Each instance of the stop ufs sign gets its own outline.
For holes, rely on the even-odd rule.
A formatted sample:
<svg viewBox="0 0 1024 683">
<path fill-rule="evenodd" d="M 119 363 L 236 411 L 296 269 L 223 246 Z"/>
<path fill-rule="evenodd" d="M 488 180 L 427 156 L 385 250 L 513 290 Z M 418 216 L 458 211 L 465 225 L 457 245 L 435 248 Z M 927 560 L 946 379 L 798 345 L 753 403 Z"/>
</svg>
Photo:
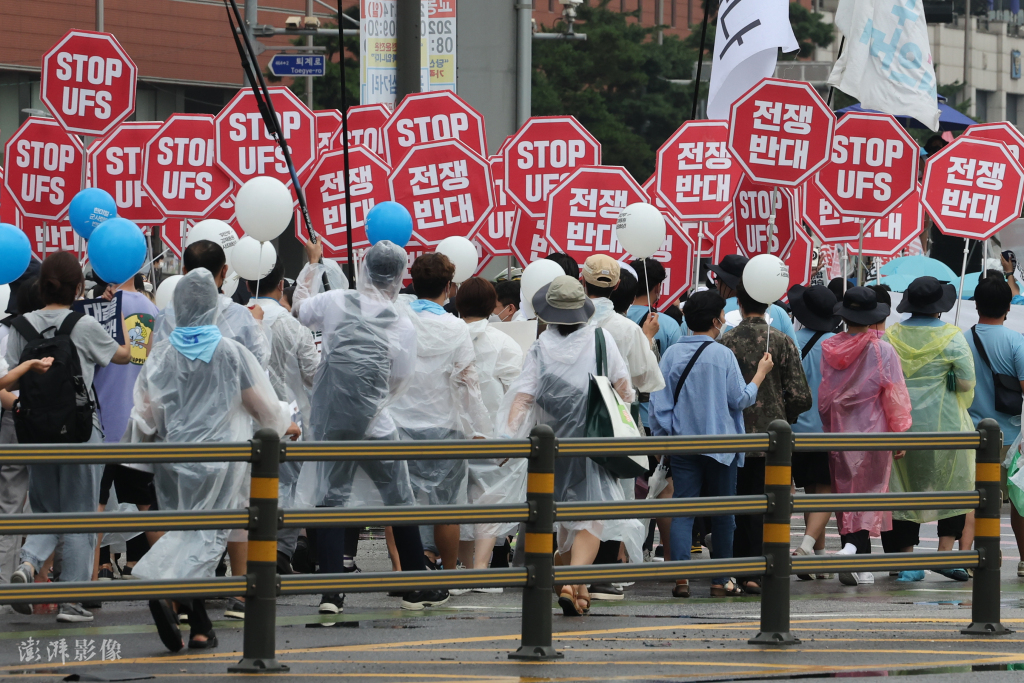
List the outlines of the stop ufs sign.
<svg viewBox="0 0 1024 683">
<path fill-rule="evenodd" d="M 219 202 L 230 193 L 232 186 L 231 179 L 215 164 L 214 116 L 199 114 L 172 114 L 146 145 L 143 186 L 165 216 L 184 217 L 204 217 Z"/>
<path fill-rule="evenodd" d="M 112 134 L 90 146 L 87 153 L 92 185 L 109 192 L 116 202 L 118 215 L 140 224 L 159 224 L 165 219 L 142 185 L 145 166 L 145 146 L 161 126 L 161 122 L 125 122 L 116 128 Z"/>
<path fill-rule="evenodd" d="M 922 201 L 937 226 L 944 234 L 981 240 L 986 239 L 1020 216 L 1024 194 L 1024 170 L 1004 144 L 995 141 L 962 136 L 928 159 L 923 184 Z"/>
<path fill-rule="evenodd" d="M 769 78 L 765 78 L 734 102 L 730 110 L 729 131 L 729 148 L 748 176 L 756 182 L 793 187 L 803 182 L 829 161 L 835 115 L 809 83 Z"/>
<path fill-rule="evenodd" d="M 382 104 L 377 103 L 349 107 L 347 111 L 347 123 L 350 145 L 362 145 L 383 159 L 386 155 L 384 141 L 383 128 L 390 115 L 390 111 Z M 341 148 L 341 139 L 342 131 L 340 123 L 331 142 L 332 149 Z"/>
<path fill-rule="evenodd" d="M 487 161 L 458 140 L 450 139 L 416 146 L 392 171 L 388 179 L 392 199 L 409 209 L 414 219 L 413 234 L 422 245 L 431 246 L 450 236 L 474 237 L 478 228 L 486 222 L 487 216 L 493 208 L 492 184 Z"/>
<path fill-rule="evenodd" d="M 581 166 L 596 166 L 600 164 L 600 143 L 573 117 L 552 117 L 532 117 L 520 128 L 503 149 L 502 153 L 505 164 L 505 189 L 528 217 L 539 219 L 544 217 L 547 209 L 549 194 L 571 173 Z"/>
<path fill-rule="evenodd" d="M 699 219 L 718 220 L 731 210 L 732 200 L 743 171 L 727 149 L 728 123 L 724 121 L 687 121 L 662 146 L 657 152 L 656 193 L 676 215 L 685 220 Z"/>
<path fill-rule="evenodd" d="M 384 124 L 383 133 L 386 161 L 395 168 L 410 152 L 415 145 L 450 139 L 460 140 L 472 151 L 483 157 L 488 154 L 483 116 L 450 90 L 433 92 L 412 93 L 406 96 Z"/>
<path fill-rule="evenodd" d="M 1021 161 L 1021 151 L 1024 146 L 1024 135 L 1011 122 L 999 122 L 970 125 L 962 135 L 969 137 L 975 137 L 998 141 L 1004 143 L 1016 160 Z"/>
<path fill-rule="evenodd" d="M 489 254 L 496 256 L 509 256 L 513 254 L 510 243 L 515 224 L 517 208 L 504 188 L 504 160 L 499 154 L 488 158 L 491 176 L 495 206 L 493 210 L 488 214 L 487 224 L 481 228 L 477 234 L 476 239 L 485 247 Z"/>
<path fill-rule="evenodd" d="M 290 188 L 292 180 L 283 152 L 271 131 L 267 130 L 251 89 L 241 90 L 215 117 L 216 162 L 239 187 L 254 176 L 273 176 Z M 316 118 L 313 112 L 286 87 L 273 87 L 269 89 L 273 106 L 290 153 L 296 175 L 301 179 L 316 161 Z"/>
<path fill-rule="evenodd" d="M 339 135 L 338 131 L 342 125 L 341 112 L 336 109 L 329 110 L 318 110 L 314 111 L 316 126 L 317 155 L 322 154 L 332 149 L 332 141 Z"/>
<path fill-rule="evenodd" d="M 923 230 L 923 211 L 920 200 L 920 185 L 910 196 L 887 216 L 867 224 L 864 231 L 863 246 L 859 241 L 847 243 L 846 248 L 848 253 L 882 257 L 895 256 L 920 236 Z"/>
<path fill-rule="evenodd" d="M 4 183 L 19 209 L 25 216 L 48 220 L 57 220 L 67 211 L 70 200 L 80 190 L 84 153 L 84 149 L 80 140 L 64 131 L 58 122 L 50 118 L 29 117 L 7 142 L 5 149 L 6 164 Z"/>
<path fill-rule="evenodd" d="M 344 154 L 343 150 L 333 150 L 322 155 L 303 186 L 309 212 L 326 247 L 329 257 L 343 254 L 347 255 L 347 242 L 346 233 L 348 229 L 345 201 Z M 369 245 L 365 230 L 366 215 L 378 203 L 391 200 L 390 191 L 386 181 L 390 170 L 381 159 L 364 147 L 356 145 L 349 149 L 349 184 L 352 219 L 352 242 L 354 247 L 364 247 Z M 297 232 L 306 233 L 300 221 L 296 225 Z"/>
<path fill-rule="evenodd" d="M 919 146 L 890 114 L 848 113 L 836 125 L 832 141 L 831 163 L 824 166 L 814 177 L 814 182 L 842 215 L 872 218 L 879 218 L 888 214 L 912 194 L 917 185 Z"/>
<path fill-rule="evenodd" d="M 787 189 L 756 183 L 745 176 L 741 181 L 735 200 L 733 216 L 735 223 L 736 242 L 740 253 L 750 258 L 760 254 L 772 254 L 780 258 L 785 259 L 794 241 L 795 223 L 798 215 L 793 194 Z M 774 197 L 775 224 L 769 237 L 769 222 L 773 212 L 772 207 Z"/>
<path fill-rule="evenodd" d="M 649 201 L 649 197 L 623 167 L 595 166 L 578 168 L 549 195 L 546 233 L 551 251 L 567 253 L 581 263 L 592 253 L 605 253 L 618 257 L 624 252 L 616 237 L 616 224 L 621 210 L 634 203 Z"/>
<path fill-rule="evenodd" d="M 70 30 L 42 58 L 40 99 L 66 131 L 89 136 L 104 136 L 133 112 L 135 107 L 137 67 L 112 34 L 79 30 Z"/>
<path fill-rule="evenodd" d="M 819 240 L 826 243 L 841 242 L 858 238 L 861 225 L 859 218 L 841 215 L 836 207 L 824 194 L 819 186 L 812 181 L 804 184 L 801 196 L 801 208 L 803 220 L 810 226 L 812 231 Z"/>
</svg>

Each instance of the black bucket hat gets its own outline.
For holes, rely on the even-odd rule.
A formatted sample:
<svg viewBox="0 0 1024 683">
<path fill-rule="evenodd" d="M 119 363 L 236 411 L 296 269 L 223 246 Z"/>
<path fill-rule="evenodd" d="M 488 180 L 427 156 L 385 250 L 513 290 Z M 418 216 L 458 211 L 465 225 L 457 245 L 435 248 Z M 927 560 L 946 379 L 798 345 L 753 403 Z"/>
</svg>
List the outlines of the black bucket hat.
<svg viewBox="0 0 1024 683">
<path fill-rule="evenodd" d="M 842 302 L 835 305 L 834 313 L 851 323 L 858 325 L 873 325 L 884 321 L 889 315 L 891 310 L 889 305 L 878 303 L 875 291 L 867 287 L 853 287 L 846 291 Z"/>
<path fill-rule="evenodd" d="M 733 254 L 724 257 L 721 263 L 714 265 L 710 265 L 708 269 L 712 272 L 725 284 L 733 290 L 737 290 L 741 281 L 743 271 L 749 259 L 741 255 Z"/>
<path fill-rule="evenodd" d="M 957 294 L 956 288 L 951 284 L 943 282 L 931 276 L 922 276 L 914 280 L 905 291 L 901 302 L 897 307 L 898 312 L 905 313 L 933 314 L 946 312 L 952 309 L 956 302 Z"/>
<path fill-rule="evenodd" d="M 801 285 L 794 285 L 789 290 L 788 297 L 793 313 L 797 320 L 809 329 L 822 332 L 832 332 L 841 321 L 840 316 L 833 314 L 837 303 L 836 295 L 823 285 L 814 285 L 810 287 L 805 287 Z"/>
</svg>

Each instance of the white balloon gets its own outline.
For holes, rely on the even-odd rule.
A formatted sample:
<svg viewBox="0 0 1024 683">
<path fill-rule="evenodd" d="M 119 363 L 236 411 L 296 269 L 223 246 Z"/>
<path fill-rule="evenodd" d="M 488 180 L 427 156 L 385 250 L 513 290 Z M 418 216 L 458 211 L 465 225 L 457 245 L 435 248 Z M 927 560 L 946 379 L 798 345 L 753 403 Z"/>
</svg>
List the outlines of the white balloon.
<svg viewBox="0 0 1024 683">
<path fill-rule="evenodd" d="M 261 243 L 252 237 L 247 235 L 240 240 L 233 250 L 230 265 L 239 276 L 247 280 L 258 280 L 269 274 L 276 264 L 277 255 L 274 247 L 271 243 L 265 242 Z"/>
<path fill-rule="evenodd" d="M 476 270 L 479 261 L 479 257 L 476 247 L 467 238 L 459 236 L 451 236 L 441 241 L 437 246 L 435 251 L 446 256 L 455 267 L 455 274 L 453 280 L 456 284 L 460 284 L 471 277 Z"/>
<path fill-rule="evenodd" d="M 207 240 L 219 244 L 224 251 L 226 257 L 230 259 L 230 253 L 238 241 L 237 233 L 228 223 L 215 219 L 207 219 L 197 223 L 189 229 L 184 244 L 185 249 L 196 241 Z"/>
<path fill-rule="evenodd" d="M 762 254 L 751 258 L 743 269 L 742 280 L 743 286 L 747 293 L 755 300 L 764 304 L 771 304 L 780 299 L 786 292 L 789 286 L 789 268 L 782 260 L 775 256 L 767 254 Z"/>
<path fill-rule="evenodd" d="M 239 285 L 240 279 L 239 275 L 234 270 L 229 267 L 229 271 L 225 278 L 221 287 L 221 292 L 230 298 L 235 292 Z"/>
<path fill-rule="evenodd" d="M 620 212 L 616 225 L 616 237 L 624 249 L 636 258 L 648 258 L 660 249 L 666 239 L 666 225 L 664 217 L 656 207 L 650 204 L 641 202 L 629 205 Z"/>
<path fill-rule="evenodd" d="M 260 176 L 249 180 L 241 186 L 235 197 L 235 215 L 238 222 L 247 235 L 261 242 L 265 242 L 276 238 L 287 228 L 293 217 L 293 201 L 291 191 L 281 182 L 274 177 Z"/>
<path fill-rule="evenodd" d="M 158 309 L 163 310 L 172 300 L 174 290 L 183 276 L 179 275 L 174 275 L 164 279 L 158 287 L 154 296 L 156 305 Z"/>
<path fill-rule="evenodd" d="M 522 301 L 528 314 L 533 313 L 530 317 L 536 317 L 533 312 L 532 301 L 535 294 L 545 286 L 549 284 L 557 277 L 566 274 L 561 266 L 554 262 L 546 259 L 541 259 L 529 264 L 523 272 L 521 282 Z"/>
</svg>

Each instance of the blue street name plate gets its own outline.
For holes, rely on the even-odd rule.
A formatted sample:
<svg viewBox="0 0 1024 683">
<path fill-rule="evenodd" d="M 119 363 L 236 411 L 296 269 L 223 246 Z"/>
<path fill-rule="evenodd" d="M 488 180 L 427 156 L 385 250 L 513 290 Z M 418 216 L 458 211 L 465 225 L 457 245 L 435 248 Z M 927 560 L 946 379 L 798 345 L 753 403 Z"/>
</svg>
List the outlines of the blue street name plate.
<svg viewBox="0 0 1024 683">
<path fill-rule="evenodd" d="M 276 54 L 272 59 L 270 63 L 271 72 L 278 77 L 293 76 L 323 76 L 325 72 L 325 55 L 289 54 Z"/>
</svg>

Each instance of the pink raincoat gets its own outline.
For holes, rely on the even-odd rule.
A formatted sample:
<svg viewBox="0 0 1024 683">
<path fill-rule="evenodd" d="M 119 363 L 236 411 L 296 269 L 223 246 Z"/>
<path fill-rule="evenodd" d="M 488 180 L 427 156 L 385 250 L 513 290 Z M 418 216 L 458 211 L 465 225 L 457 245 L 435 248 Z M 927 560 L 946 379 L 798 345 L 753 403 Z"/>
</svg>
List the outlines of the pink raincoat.
<svg viewBox="0 0 1024 683">
<path fill-rule="evenodd" d="M 911 405 L 899 358 L 892 346 L 870 331 L 862 334 L 838 334 L 822 342 L 822 380 L 819 390 L 819 411 L 825 432 L 873 433 L 907 431 L 911 426 Z M 848 451 L 829 453 L 833 493 L 888 493 L 893 456 L 892 451 Z M 892 512 L 837 512 L 840 534 L 848 534 L 867 529 L 873 537 L 892 528 Z"/>
</svg>

